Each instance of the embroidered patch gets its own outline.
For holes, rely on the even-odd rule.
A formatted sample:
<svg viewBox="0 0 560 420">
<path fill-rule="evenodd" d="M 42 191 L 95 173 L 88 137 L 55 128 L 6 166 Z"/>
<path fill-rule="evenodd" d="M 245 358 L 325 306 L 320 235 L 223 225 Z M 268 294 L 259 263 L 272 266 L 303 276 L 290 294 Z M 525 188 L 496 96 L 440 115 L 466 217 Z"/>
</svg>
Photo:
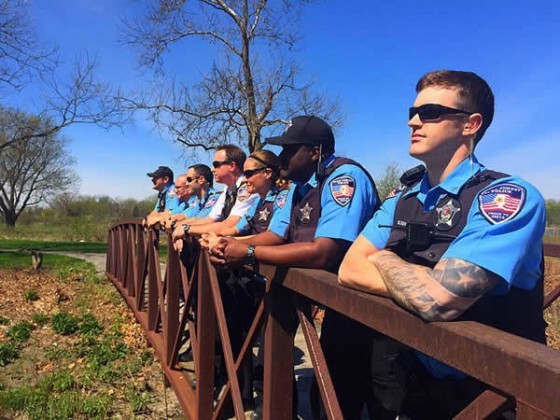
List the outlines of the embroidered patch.
<svg viewBox="0 0 560 420">
<path fill-rule="evenodd" d="M 436 207 L 436 212 L 434 216 L 434 224 L 437 230 L 442 231 L 447 231 L 454 227 L 459 222 L 460 218 L 461 207 L 460 203 L 456 200 L 451 198 L 446 198 L 439 203 Z"/>
<path fill-rule="evenodd" d="M 305 206 L 299 209 L 301 213 L 300 217 L 300 221 L 302 224 L 306 224 L 310 222 L 310 216 L 313 209 L 309 204 L 310 203 L 306 202 Z"/>
<path fill-rule="evenodd" d="M 342 206 L 345 206 L 350 203 L 354 194 L 355 190 L 355 179 L 347 175 L 342 175 L 332 180 L 329 185 L 332 196 L 337 203 Z"/>
<path fill-rule="evenodd" d="M 247 184 L 242 184 L 239 189 L 237 193 L 237 200 L 240 202 L 244 202 L 248 200 L 251 195 L 248 191 L 248 189 Z"/>
<path fill-rule="evenodd" d="M 283 208 L 285 205 L 287 200 L 288 190 L 284 190 L 284 191 L 279 192 L 275 200 L 275 205 L 279 208 Z"/>
<path fill-rule="evenodd" d="M 522 187 L 514 184 L 507 183 L 488 187 L 480 193 L 478 198 L 480 211 L 483 215 L 490 223 L 495 224 L 505 222 L 514 218 L 519 212 L 523 206 L 526 196 L 526 190 Z"/>
<path fill-rule="evenodd" d="M 213 206 L 216 202 L 217 201 L 219 196 L 216 194 L 214 194 L 208 198 L 204 206 L 204 208 L 209 208 Z"/>
</svg>

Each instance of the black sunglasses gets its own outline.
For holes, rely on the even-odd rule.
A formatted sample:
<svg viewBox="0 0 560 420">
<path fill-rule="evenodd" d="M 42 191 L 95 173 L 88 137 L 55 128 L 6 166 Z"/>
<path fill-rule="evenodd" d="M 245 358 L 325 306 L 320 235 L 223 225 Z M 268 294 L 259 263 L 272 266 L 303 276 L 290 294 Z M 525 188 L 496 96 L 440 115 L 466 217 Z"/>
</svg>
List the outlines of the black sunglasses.
<svg viewBox="0 0 560 420">
<path fill-rule="evenodd" d="M 231 161 L 230 160 L 226 160 L 224 161 L 213 161 L 212 164 L 213 168 L 215 168 L 216 169 L 221 167 L 222 165 L 231 163 Z"/>
<path fill-rule="evenodd" d="M 196 176 L 194 177 L 186 177 L 186 181 L 189 183 L 190 183 L 199 178 L 201 176 Z"/>
<path fill-rule="evenodd" d="M 267 169 L 267 167 L 261 167 L 263 168 L 259 168 L 251 170 L 247 170 L 243 171 L 243 174 L 247 180 L 257 173 L 261 172 Z"/>
<path fill-rule="evenodd" d="M 431 120 L 435 120 L 440 118 L 444 115 L 451 114 L 465 114 L 470 115 L 473 113 L 467 111 L 449 107 L 437 104 L 425 104 L 418 107 L 409 107 L 409 120 L 411 120 L 417 113 L 421 121 Z"/>
</svg>

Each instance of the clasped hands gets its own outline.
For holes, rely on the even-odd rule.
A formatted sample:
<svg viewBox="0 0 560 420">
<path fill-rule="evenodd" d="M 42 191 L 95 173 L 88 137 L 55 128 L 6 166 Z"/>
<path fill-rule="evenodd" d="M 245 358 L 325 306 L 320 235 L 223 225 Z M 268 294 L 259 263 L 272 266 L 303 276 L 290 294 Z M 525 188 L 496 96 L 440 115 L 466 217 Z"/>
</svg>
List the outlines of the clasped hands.
<svg viewBox="0 0 560 420">
<path fill-rule="evenodd" d="M 214 233 L 207 234 L 204 234 L 199 241 L 202 247 L 207 250 L 210 256 L 210 260 L 213 265 L 223 267 L 237 267 L 243 265 L 246 257 L 248 245 L 247 244 L 232 237 L 224 237 L 218 236 Z"/>
</svg>

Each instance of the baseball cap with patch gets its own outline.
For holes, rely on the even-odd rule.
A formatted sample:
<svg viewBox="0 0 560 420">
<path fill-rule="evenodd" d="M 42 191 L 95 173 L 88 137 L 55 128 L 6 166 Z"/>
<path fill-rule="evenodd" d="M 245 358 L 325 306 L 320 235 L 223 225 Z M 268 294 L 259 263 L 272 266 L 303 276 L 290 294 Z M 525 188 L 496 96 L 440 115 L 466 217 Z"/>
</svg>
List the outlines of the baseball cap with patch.
<svg viewBox="0 0 560 420">
<path fill-rule="evenodd" d="M 268 138 L 266 140 L 266 144 L 278 145 L 282 146 L 296 144 L 302 144 L 314 146 L 322 145 L 325 149 L 334 149 L 334 135 L 330 126 L 323 119 L 313 116 L 299 116 L 292 119 L 284 133 L 280 136 Z"/>
<path fill-rule="evenodd" d="M 157 169 L 152 172 L 148 173 L 147 174 L 148 177 L 153 178 L 160 178 L 167 177 L 171 179 L 173 179 L 173 174 L 172 170 L 168 167 L 164 166 L 159 166 Z"/>
</svg>

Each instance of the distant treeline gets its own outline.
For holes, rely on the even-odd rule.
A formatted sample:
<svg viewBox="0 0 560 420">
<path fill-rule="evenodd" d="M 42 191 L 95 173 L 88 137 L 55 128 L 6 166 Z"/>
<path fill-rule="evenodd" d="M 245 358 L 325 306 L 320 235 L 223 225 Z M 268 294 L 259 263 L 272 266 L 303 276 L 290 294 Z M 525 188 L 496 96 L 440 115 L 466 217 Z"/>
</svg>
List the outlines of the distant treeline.
<svg viewBox="0 0 560 420">
<path fill-rule="evenodd" d="M 142 217 L 152 211 L 157 197 L 148 198 L 143 200 L 129 199 L 117 199 L 106 196 L 90 196 L 65 193 L 53 199 L 50 204 L 40 207 L 27 208 L 22 214 L 14 231 L 8 236 L 17 236 L 26 237 L 33 233 L 48 236 L 43 239 L 55 239 L 97 241 L 106 241 L 108 226 L 120 220 L 136 217 Z"/>
<path fill-rule="evenodd" d="M 546 202 L 547 221 L 547 225 L 551 226 L 552 225 L 560 226 L 560 200 L 548 199 Z"/>
<path fill-rule="evenodd" d="M 14 231 L 10 231 L 9 236 L 32 237 L 36 239 L 49 239 L 99 241 L 105 241 L 108 227 L 115 222 L 132 217 L 142 217 L 152 211 L 155 204 L 156 196 L 142 200 L 130 199 L 117 199 L 106 196 L 90 196 L 65 193 L 52 200 L 50 204 L 40 207 L 27 208 L 22 214 Z M 551 228 L 560 227 L 560 200 L 546 199 L 547 225 Z M 8 230 L 4 230 L 4 234 L 8 234 Z"/>
</svg>

